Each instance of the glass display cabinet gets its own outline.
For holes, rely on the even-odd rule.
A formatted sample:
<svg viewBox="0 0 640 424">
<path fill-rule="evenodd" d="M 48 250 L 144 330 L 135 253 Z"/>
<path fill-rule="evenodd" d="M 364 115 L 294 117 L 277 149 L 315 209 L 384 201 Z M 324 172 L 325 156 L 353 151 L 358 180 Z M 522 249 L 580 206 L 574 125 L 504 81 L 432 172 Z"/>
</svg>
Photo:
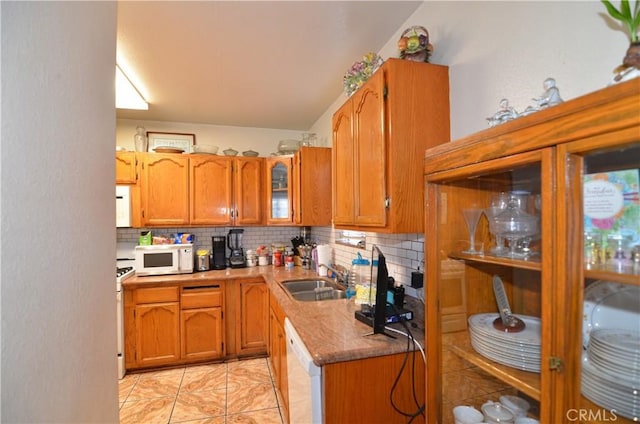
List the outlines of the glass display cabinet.
<svg viewBox="0 0 640 424">
<path fill-rule="evenodd" d="M 577 422 L 634 422 L 640 413 L 640 227 L 640 198 L 638 192 L 638 174 L 640 166 L 640 79 L 619 84 L 483 131 L 460 140 L 427 150 L 425 157 L 426 219 L 425 226 L 427 379 L 427 423 L 454 423 L 453 407 L 467 404 L 479 410 L 488 402 L 500 402 L 503 396 L 518 396 L 529 404 L 527 415 L 544 423 Z"/>
</svg>

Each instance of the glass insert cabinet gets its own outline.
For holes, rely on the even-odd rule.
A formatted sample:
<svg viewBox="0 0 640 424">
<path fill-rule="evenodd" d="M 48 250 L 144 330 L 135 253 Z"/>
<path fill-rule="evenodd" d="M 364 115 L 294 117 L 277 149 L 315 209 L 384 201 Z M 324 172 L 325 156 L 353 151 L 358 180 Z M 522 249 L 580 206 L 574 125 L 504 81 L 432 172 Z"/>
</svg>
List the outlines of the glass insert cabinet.
<svg viewBox="0 0 640 424">
<path fill-rule="evenodd" d="M 640 199 L 638 183 L 640 162 L 640 78 L 606 88 L 427 151 L 425 155 L 425 224 L 427 380 L 427 423 L 454 423 L 453 407 L 467 404 L 479 410 L 488 402 L 500 402 L 501 396 L 519 396 L 530 405 L 527 415 L 544 423 L 566 423 L 634 422 L 640 419 Z"/>
</svg>

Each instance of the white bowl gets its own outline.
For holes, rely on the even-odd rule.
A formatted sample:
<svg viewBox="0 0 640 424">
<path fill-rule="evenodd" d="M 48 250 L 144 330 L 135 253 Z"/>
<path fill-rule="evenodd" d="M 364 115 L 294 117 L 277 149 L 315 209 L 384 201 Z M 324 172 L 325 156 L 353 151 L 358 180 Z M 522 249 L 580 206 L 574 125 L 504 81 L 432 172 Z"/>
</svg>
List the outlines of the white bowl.
<svg viewBox="0 0 640 424">
<path fill-rule="evenodd" d="M 229 149 L 224 150 L 223 153 L 228 156 L 236 156 L 238 153 L 239 152 L 231 148 L 227 148 Z"/>
<path fill-rule="evenodd" d="M 471 406 L 467 406 L 461 405 L 453 408 L 453 412 L 455 419 L 455 424 L 477 424 L 483 422 L 483 414 L 479 411 Z"/>
<path fill-rule="evenodd" d="M 218 146 L 210 145 L 205 145 L 202 144 L 198 145 L 194 145 L 193 148 L 193 153 L 198 153 L 217 154 L 218 150 Z"/>
<path fill-rule="evenodd" d="M 512 412 L 516 418 L 526 416 L 530 406 L 529 402 L 517 396 L 505 395 L 500 397 L 500 403 Z"/>
</svg>

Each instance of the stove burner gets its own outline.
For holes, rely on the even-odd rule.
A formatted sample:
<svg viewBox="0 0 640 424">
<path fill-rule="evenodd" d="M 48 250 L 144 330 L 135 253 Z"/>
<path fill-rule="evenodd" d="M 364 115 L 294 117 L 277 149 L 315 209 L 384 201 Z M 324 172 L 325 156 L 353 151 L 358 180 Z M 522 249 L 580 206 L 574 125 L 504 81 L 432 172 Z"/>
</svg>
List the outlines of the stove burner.
<svg viewBox="0 0 640 424">
<path fill-rule="evenodd" d="M 120 277 L 129 272 L 133 270 L 133 267 L 129 266 L 131 267 L 123 267 L 119 268 L 117 267 L 116 277 Z"/>
</svg>

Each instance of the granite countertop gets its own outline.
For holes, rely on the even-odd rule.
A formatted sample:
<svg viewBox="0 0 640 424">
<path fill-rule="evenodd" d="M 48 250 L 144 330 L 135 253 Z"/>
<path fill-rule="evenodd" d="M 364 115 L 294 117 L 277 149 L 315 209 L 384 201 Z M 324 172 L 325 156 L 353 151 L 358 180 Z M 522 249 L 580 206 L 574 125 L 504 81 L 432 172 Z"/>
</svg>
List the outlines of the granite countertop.
<svg viewBox="0 0 640 424">
<path fill-rule="evenodd" d="M 315 272 L 296 267 L 292 270 L 287 270 L 283 267 L 259 266 L 246 268 L 206 271 L 191 274 L 156 276 L 135 276 L 124 281 L 123 286 L 125 290 L 144 287 L 159 286 L 170 283 L 178 283 L 188 285 L 195 285 L 218 280 L 229 281 L 235 279 L 258 277 L 264 278 L 271 293 L 278 302 L 300 336 L 313 358 L 314 363 L 319 366 L 334 363 L 400 353 L 407 351 L 407 338 L 399 334 L 393 333 L 398 338 L 394 339 L 382 334 L 368 335 L 371 331 L 371 327 L 356 320 L 353 315 L 359 306 L 345 299 L 326 300 L 315 302 L 303 302 L 292 299 L 278 283 L 289 279 L 318 277 Z M 406 308 L 413 311 L 414 316 L 408 327 L 417 341 L 424 346 L 424 304 L 417 299 L 406 296 Z M 390 327 L 406 332 L 401 324 L 394 324 Z"/>
</svg>

